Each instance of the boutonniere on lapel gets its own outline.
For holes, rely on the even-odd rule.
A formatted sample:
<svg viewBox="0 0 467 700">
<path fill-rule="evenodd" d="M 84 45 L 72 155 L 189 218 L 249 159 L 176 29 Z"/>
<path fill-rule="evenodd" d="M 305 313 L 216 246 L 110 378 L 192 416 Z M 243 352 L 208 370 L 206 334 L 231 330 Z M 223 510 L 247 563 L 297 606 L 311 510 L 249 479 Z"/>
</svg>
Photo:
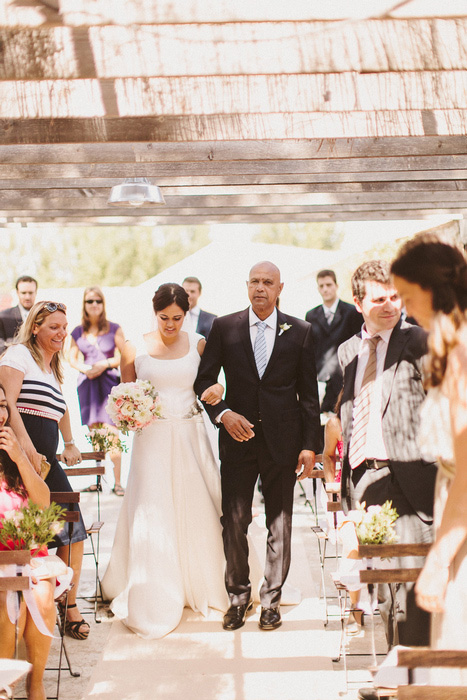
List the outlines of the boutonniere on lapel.
<svg viewBox="0 0 467 700">
<path fill-rule="evenodd" d="M 280 329 L 278 336 L 280 336 L 292 327 L 290 324 L 284 323 L 279 325 Z"/>
</svg>

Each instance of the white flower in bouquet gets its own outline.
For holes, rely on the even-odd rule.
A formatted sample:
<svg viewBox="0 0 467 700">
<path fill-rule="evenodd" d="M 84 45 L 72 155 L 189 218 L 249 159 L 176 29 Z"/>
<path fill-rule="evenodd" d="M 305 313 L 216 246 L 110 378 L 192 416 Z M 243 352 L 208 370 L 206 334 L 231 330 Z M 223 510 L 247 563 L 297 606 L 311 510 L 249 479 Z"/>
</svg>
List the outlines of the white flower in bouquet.
<svg viewBox="0 0 467 700">
<path fill-rule="evenodd" d="M 135 382 L 122 383 L 112 389 L 108 399 L 106 409 L 118 429 L 128 436 L 128 431 L 140 432 L 149 424 L 163 417 L 160 400 L 157 391 L 149 381 L 139 380 Z"/>
<path fill-rule="evenodd" d="M 392 501 L 387 500 L 383 505 L 373 505 L 366 508 L 366 503 L 364 502 L 357 504 L 357 511 L 349 511 L 349 515 L 356 525 L 356 533 L 360 544 L 389 544 L 393 543 L 398 539 L 394 527 L 394 523 L 399 516 L 396 509 L 392 507 Z"/>
<path fill-rule="evenodd" d="M 0 522 L 0 543 L 10 550 L 23 549 L 37 549 L 47 545 L 63 527 L 65 521 L 61 519 L 66 511 L 55 503 L 45 508 L 40 507 L 29 499 L 28 504 L 20 509 L 5 512 Z"/>
</svg>

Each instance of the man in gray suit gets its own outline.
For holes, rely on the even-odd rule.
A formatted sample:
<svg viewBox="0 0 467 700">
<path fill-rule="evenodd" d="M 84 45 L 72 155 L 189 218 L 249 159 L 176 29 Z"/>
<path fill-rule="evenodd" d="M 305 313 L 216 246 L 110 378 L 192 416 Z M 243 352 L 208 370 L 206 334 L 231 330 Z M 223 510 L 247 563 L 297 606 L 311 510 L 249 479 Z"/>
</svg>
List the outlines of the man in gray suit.
<svg viewBox="0 0 467 700">
<path fill-rule="evenodd" d="M 200 280 L 196 277 L 191 276 L 184 279 L 182 285 L 189 297 L 189 316 L 196 332 L 204 336 L 207 340 L 214 320 L 217 316 L 201 309 L 198 305 L 198 301 L 201 294 L 202 288 Z"/>
<path fill-rule="evenodd" d="M 432 542 L 431 533 L 436 465 L 423 462 L 417 442 L 419 411 L 425 395 L 422 382 L 421 360 L 426 351 L 426 333 L 420 328 L 401 321 L 401 301 L 390 280 L 389 264 L 376 260 L 363 263 L 352 276 L 352 289 L 357 310 L 362 314 L 364 322 L 363 330 L 341 345 L 337 354 L 345 377 L 341 413 L 344 441 L 344 454 L 342 478 L 342 499 L 345 507 L 355 507 L 356 503 L 365 501 L 367 506 L 381 504 L 390 499 L 400 515 L 395 525 L 400 542 Z M 381 613 L 385 624 L 388 644 L 424 645 L 429 643 L 429 615 L 416 606 L 412 584 L 393 586 L 380 586 L 378 592 Z M 400 566 L 408 568 L 422 566 L 420 559 L 408 557 L 400 560 Z M 368 398 L 366 412 L 361 407 L 366 388 Z M 369 376 L 373 362 L 373 376 Z M 362 694 L 366 699 L 373 696 Z"/>
</svg>

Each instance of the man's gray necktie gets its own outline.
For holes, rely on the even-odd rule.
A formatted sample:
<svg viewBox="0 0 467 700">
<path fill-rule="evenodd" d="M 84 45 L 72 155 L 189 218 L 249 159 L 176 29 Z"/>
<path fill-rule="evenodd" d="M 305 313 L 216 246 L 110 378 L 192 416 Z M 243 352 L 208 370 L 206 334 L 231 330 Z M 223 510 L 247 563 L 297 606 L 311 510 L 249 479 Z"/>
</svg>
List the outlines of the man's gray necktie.
<svg viewBox="0 0 467 700">
<path fill-rule="evenodd" d="M 258 329 L 254 346 L 254 355 L 258 373 L 261 379 L 267 366 L 267 347 L 266 345 L 265 330 L 268 324 L 264 321 L 258 321 L 256 324 Z"/>
</svg>

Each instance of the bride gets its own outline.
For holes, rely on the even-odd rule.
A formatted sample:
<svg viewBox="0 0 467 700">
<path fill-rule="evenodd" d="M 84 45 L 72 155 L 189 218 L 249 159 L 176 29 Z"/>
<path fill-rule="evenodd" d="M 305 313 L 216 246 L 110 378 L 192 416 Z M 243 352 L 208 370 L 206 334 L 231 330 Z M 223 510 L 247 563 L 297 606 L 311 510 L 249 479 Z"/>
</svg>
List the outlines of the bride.
<svg viewBox="0 0 467 700">
<path fill-rule="evenodd" d="M 181 619 L 184 607 L 188 606 L 206 616 L 209 608 L 225 611 L 229 605 L 223 581 L 225 564 L 220 523 L 220 477 L 193 387 L 205 341 L 203 337 L 183 331 L 182 326 L 189 306 L 187 293 L 180 285 L 169 283 L 160 286 L 152 299 L 158 329 L 145 335 L 134 346 L 127 341 L 122 352 L 121 365 L 122 381 L 149 380 L 159 392 L 164 418 L 154 422 L 134 437 L 129 479 L 118 522 L 109 565 L 102 583 L 105 597 L 112 600 L 111 611 L 142 638 L 160 638 L 176 628 Z M 222 386 L 213 384 L 201 398 L 214 405 L 221 399 Z"/>
</svg>

